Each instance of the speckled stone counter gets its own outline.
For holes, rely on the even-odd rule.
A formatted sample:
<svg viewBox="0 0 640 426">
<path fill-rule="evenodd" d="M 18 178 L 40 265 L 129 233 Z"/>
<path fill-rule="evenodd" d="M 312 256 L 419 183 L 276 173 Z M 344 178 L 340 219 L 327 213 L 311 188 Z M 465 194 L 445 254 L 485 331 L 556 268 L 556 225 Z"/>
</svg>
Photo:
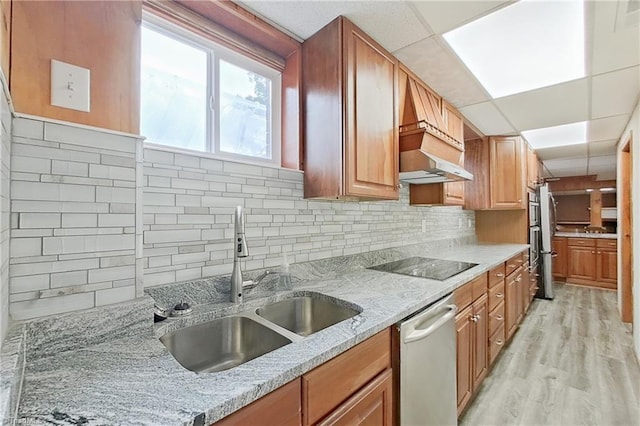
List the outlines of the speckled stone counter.
<svg viewBox="0 0 640 426">
<path fill-rule="evenodd" d="M 587 238 L 592 238 L 613 239 L 617 239 L 617 234 L 607 233 L 587 233 L 565 232 L 556 232 L 554 236 L 559 237 Z"/>
<path fill-rule="evenodd" d="M 362 307 L 361 314 L 229 370 L 216 373 L 197 374 L 183 368 L 168 352 L 157 338 L 166 331 L 249 308 L 288 296 L 291 292 L 265 292 L 265 299 L 256 294 L 240 307 L 229 303 L 203 304 L 194 307 L 194 314 L 187 318 L 152 325 L 151 297 L 144 297 L 139 308 L 149 319 L 148 326 L 143 326 L 133 310 L 128 314 L 129 332 L 109 334 L 101 343 L 79 345 L 75 349 L 68 340 L 66 349 L 55 345 L 57 333 L 67 335 L 74 326 L 70 321 L 83 322 L 82 315 L 69 316 L 63 330 L 49 330 L 50 340 L 47 345 L 40 344 L 35 356 L 26 360 L 18 413 L 19 421 L 31 424 L 108 424 L 191 425 L 198 414 L 205 413 L 207 424 L 220 419 L 303 374 L 452 291 L 458 287 L 529 246 L 518 244 L 504 244 L 498 245 L 468 244 L 463 246 L 435 249 L 410 247 L 392 250 L 392 255 L 371 258 L 354 268 L 333 268 L 344 272 L 325 279 L 310 274 L 312 280 L 295 282 L 293 293 L 318 292 Z M 416 255 L 478 263 L 478 265 L 445 281 L 437 281 L 363 269 L 367 266 Z M 101 331 L 87 328 L 80 334 L 90 336 Z"/>
</svg>

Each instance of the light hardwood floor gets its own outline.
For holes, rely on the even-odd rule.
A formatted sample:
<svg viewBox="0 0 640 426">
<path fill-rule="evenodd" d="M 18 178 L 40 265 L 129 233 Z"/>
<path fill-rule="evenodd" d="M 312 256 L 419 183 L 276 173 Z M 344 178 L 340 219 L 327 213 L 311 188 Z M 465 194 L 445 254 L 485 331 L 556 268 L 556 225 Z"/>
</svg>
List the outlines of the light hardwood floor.
<svg viewBox="0 0 640 426">
<path fill-rule="evenodd" d="M 553 301 L 535 299 L 525 320 L 482 384 L 476 397 L 459 421 L 460 426 L 499 425 L 556 425 L 560 426 L 581 425 L 640 425 L 640 370 L 632 348 L 631 326 L 621 323 L 617 309 L 615 292 L 555 283 L 556 297 Z"/>
</svg>

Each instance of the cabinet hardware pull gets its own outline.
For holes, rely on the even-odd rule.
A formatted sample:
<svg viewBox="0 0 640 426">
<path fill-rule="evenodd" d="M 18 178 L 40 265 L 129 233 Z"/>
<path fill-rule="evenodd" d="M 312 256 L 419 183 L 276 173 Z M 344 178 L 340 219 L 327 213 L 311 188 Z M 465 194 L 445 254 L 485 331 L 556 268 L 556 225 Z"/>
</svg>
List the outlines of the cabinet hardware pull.
<svg viewBox="0 0 640 426">
<path fill-rule="evenodd" d="M 495 318 L 499 321 L 502 321 L 504 319 L 502 315 L 500 315 Z"/>
<path fill-rule="evenodd" d="M 469 319 L 473 322 L 478 322 L 478 319 L 476 315 L 473 316 Z"/>
<path fill-rule="evenodd" d="M 496 273 L 495 275 L 498 277 L 504 277 L 504 274 L 502 273 Z"/>
<path fill-rule="evenodd" d="M 501 298 L 503 297 L 503 293 L 497 293 L 496 296 L 496 298 Z"/>
<path fill-rule="evenodd" d="M 496 341 L 496 345 L 500 346 L 504 343 L 501 339 Z"/>
</svg>

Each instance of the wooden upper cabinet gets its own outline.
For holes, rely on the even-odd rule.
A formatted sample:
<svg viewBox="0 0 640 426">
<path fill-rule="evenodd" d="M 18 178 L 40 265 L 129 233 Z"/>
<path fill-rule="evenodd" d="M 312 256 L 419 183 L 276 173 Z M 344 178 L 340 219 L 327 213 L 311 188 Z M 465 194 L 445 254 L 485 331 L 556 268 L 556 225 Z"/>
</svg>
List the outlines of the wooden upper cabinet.
<svg viewBox="0 0 640 426">
<path fill-rule="evenodd" d="M 474 180 L 465 182 L 465 208 L 476 210 L 505 210 L 526 209 L 526 165 L 522 138 L 514 136 L 484 138 L 465 142 L 465 168 L 474 175 Z"/>
<path fill-rule="evenodd" d="M 302 75 L 304 119 L 304 198 L 331 198 L 398 199 L 398 169 L 399 165 L 397 89 L 398 60 L 344 17 L 339 17 L 303 43 Z"/>
<path fill-rule="evenodd" d="M 464 142 L 464 123 L 462 117 L 456 109 L 445 101 L 444 100 L 443 105 L 447 127 L 447 133 L 454 139 L 458 141 L 463 144 Z"/>
<path fill-rule="evenodd" d="M 535 188 L 538 183 L 540 178 L 539 169 L 539 163 L 538 158 L 534 150 L 530 146 L 526 145 L 527 159 L 527 186 L 531 188 Z"/>
<path fill-rule="evenodd" d="M 491 208 L 500 209 L 516 209 L 525 208 L 525 189 L 523 183 L 524 177 L 523 170 L 523 144 L 521 138 L 517 137 L 491 137 L 489 141 L 490 145 L 490 176 Z"/>
</svg>

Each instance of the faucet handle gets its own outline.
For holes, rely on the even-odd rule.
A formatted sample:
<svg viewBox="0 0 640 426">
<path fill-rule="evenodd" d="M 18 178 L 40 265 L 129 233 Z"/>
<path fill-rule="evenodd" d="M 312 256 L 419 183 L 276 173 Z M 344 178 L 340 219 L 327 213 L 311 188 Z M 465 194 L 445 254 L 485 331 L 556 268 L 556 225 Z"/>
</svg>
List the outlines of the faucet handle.
<svg viewBox="0 0 640 426">
<path fill-rule="evenodd" d="M 251 289 L 257 286 L 269 275 L 276 273 L 276 272 L 270 270 L 266 270 L 254 280 L 248 280 L 243 282 L 243 289 Z"/>
</svg>

